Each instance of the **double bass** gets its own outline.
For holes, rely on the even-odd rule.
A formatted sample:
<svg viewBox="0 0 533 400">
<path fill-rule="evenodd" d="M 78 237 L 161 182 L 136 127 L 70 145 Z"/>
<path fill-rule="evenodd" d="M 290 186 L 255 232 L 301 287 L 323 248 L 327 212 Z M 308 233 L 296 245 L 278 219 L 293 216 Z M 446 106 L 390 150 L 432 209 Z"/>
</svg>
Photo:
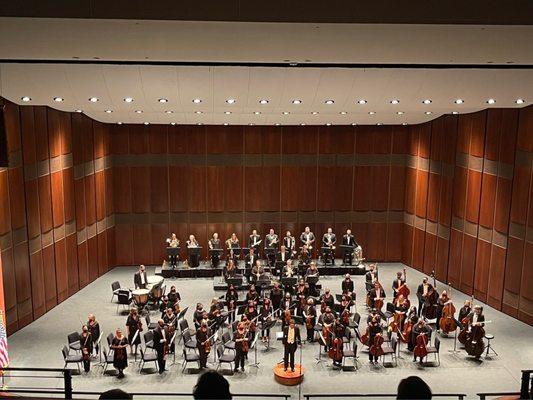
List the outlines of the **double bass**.
<svg viewBox="0 0 533 400">
<path fill-rule="evenodd" d="M 396 297 L 398 297 L 401 295 L 406 299 L 408 299 L 408 297 L 410 294 L 410 290 L 407 285 L 406 271 L 405 267 L 403 270 L 404 282 L 396 291 L 397 295 Z"/>
<path fill-rule="evenodd" d="M 454 315 L 455 315 L 456 309 L 451 299 L 447 302 L 446 302 L 442 310 L 442 314 L 441 318 L 439 322 L 439 327 L 443 333 L 447 334 L 456 330 L 457 326 Z M 450 294 L 451 296 L 451 289 Z"/>
<path fill-rule="evenodd" d="M 431 275 L 433 279 L 433 286 L 431 287 L 426 295 L 425 300 L 423 307 L 423 314 L 426 319 L 435 319 L 437 314 L 437 303 L 439 295 L 436 289 L 436 280 L 434 270 Z"/>
<path fill-rule="evenodd" d="M 485 335 L 485 330 L 481 324 L 472 325 L 470 332 L 467 333 L 465 344 L 464 343 L 467 354 L 477 358 L 484 352 L 485 346 L 483 339 Z"/>
</svg>

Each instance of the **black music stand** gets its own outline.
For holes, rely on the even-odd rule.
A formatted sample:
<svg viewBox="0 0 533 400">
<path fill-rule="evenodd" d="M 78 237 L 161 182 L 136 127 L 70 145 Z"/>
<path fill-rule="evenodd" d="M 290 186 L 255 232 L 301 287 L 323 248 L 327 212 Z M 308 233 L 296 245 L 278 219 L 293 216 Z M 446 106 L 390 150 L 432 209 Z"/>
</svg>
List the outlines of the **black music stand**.
<svg viewBox="0 0 533 400">
<path fill-rule="evenodd" d="M 281 275 L 286 264 L 286 261 L 278 261 L 280 260 L 276 261 L 274 266 L 275 274 L 279 276 L 281 276 Z"/>
<path fill-rule="evenodd" d="M 295 286 L 297 282 L 297 278 L 295 277 L 283 277 L 282 276 L 281 281 L 282 286 L 287 287 L 291 287 L 291 288 Z"/>
<path fill-rule="evenodd" d="M 262 325 L 261 330 L 271 330 L 276 325 L 277 321 L 274 317 L 273 319 L 267 322 Z M 270 344 L 270 335 L 266 338 L 268 338 L 265 351 L 267 351 L 274 347 L 271 347 Z"/>
<path fill-rule="evenodd" d="M 306 276 L 306 282 L 310 284 L 308 285 L 316 285 L 319 279 L 319 276 L 317 275 Z"/>
<path fill-rule="evenodd" d="M 170 264 L 172 268 L 176 267 L 179 261 L 179 255 L 180 247 L 167 247 L 167 253 Z"/>
<path fill-rule="evenodd" d="M 326 266 L 327 266 L 327 262 L 328 258 L 333 260 L 332 261 L 332 265 L 334 265 L 334 259 L 332 259 L 332 250 L 330 247 L 321 247 L 321 252 L 323 256 L 323 265 Z"/>
<path fill-rule="evenodd" d="M 264 250 L 265 257 L 266 257 L 270 266 L 273 266 L 275 262 L 276 252 L 277 254 L 277 248 L 275 247 L 265 247 Z"/>
<path fill-rule="evenodd" d="M 237 288 L 242 286 L 242 280 L 243 282 L 242 276 L 238 276 L 236 277 L 228 278 L 227 277 L 226 282 L 228 286 L 233 285 L 237 291 Z"/>
<path fill-rule="evenodd" d="M 223 249 L 209 249 L 209 254 L 212 268 L 216 268 L 218 265 L 220 261 L 220 257 L 223 252 Z"/>
<path fill-rule="evenodd" d="M 199 266 L 200 254 L 202 249 L 201 245 L 197 247 L 187 247 L 189 263 L 189 267 L 196 268 Z"/>
<path fill-rule="evenodd" d="M 241 251 L 243 255 L 243 257 L 245 257 L 249 254 L 250 250 L 251 249 L 247 247 L 243 247 L 242 246 Z"/>
<path fill-rule="evenodd" d="M 355 247 L 350 245 L 341 245 L 340 248 L 343 252 L 342 265 L 345 266 L 346 264 L 346 260 L 349 260 L 348 266 L 352 266 L 352 257 L 349 257 L 349 253 L 350 255 L 354 250 Z"/>
</svg>

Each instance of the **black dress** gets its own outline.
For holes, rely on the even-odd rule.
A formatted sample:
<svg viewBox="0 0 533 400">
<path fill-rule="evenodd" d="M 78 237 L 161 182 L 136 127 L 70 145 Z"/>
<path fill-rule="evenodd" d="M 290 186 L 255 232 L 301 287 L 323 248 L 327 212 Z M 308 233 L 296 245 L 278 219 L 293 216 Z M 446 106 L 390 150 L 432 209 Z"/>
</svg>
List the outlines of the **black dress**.
<svg viewBox="0 0 533 400">
<path fill-rule="evenodd" d="M 140 322 L 141 323 L 139 318 L 135 319 L 130 315 L 129 315 L 127 319 L 126 326 L 129 328 L 128 341 L 131 345 L 137 345 L 141 344 L 141 342 L 140 331 L 139 333 L 135 339 L 135 341 L 132 340 L 139 329 Z"/>
<path fill-rule="evenodd" d="M 127 353 L 126 346 L 122 348 L 114 348 L 113 361 L 113 366 L 118 370 L 122 370 L 126 368 L 128 364 L 127 357 Z M 112 342 L 112 347 L 117 346 L 124 346 L 128 344 L 128 341 L 124 336 L 121 340 L 115 337 Z"/>
</svg>

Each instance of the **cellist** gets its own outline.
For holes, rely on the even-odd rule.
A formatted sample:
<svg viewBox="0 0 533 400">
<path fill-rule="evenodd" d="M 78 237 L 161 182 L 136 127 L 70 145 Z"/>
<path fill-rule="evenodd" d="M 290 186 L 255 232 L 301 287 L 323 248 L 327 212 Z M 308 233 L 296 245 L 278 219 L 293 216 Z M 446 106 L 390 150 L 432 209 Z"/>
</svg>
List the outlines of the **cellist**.
<svg viewBox="0 0 533 400">
<path fill-rule="evenodd" d="M 426 344 L 429 339 L 429 337 L 431 330 L 426 324 L 423 318 L 419 318 L 417 323 L 413 326 L 410 347 L 412 348 L 414 353 L 414 357 L 413 361 L 416 361 L 416 356 L 420 356 L 420 362 L 425 355 L 422 355 L 423 351 L 421 347 L 421 341 L 422 340 L 418 339 L 420 334 L 425 334 L 427 339 Z M 417 353 L 416 349 L 417 345 L 419 347 L 419 351 Z"/>
<path fill-rule="evenodd" d="M 369 293 L 369 297 L 371 302 L 371 308 L 375 308 L 379 310 L 380 312 L 383 305 L 384 300 L 386 296 L 385 292 L 382 287 L 383 286 L 377 280 L 374 284 L 373 290 L 372 288 Z"/>
<path fill-rule="evenodd" d="M 440 321 L 442 317 L 442 312 L 445 305 L 447 302 L 451 301 L 448 295 L 446 290 L 443 290 L 437 301 L 437 308 L 436 312 L 437 326 L 438 328 L 440 325 Z"/>
<path fill-rule="evenodd" d="M 368 327 L 368 333 L 369 359 L 370 363 L 377 363 L 379 357 L 383 354 L 382 343 L 383 345 L 382 328 L 379 316 L 375 316 L 372 320 Z"/>
<path fill-rule="evenodd" d="M 459 310 L 458 318 L 458 322 L 459 320 L 462 324 L 463 319 L 468 316 L 471 312 L 472 311 L 471 304 L 471 300 L 465 300 L 463 307 Z"/>
</svg>

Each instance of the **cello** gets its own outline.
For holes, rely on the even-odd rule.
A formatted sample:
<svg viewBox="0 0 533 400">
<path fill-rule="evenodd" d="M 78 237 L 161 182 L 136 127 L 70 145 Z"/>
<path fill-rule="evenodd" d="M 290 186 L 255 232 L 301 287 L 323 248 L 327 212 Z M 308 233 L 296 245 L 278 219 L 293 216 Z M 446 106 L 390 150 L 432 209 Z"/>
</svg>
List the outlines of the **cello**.
<svg viewBox="0 0 533 400">
<path fill-rule="evenodd" d="M 379 357 L 384 354 L 382 346 L 384 342 L 384 339 L 381 333 L 377 333 L 374 337 L 372 345 L 370 347 L 369 351 L 371 355 L 375 357 Z"/>
<path fill-rule="evenodd" d="M 329 350 L 328 355 L 333 361 L 338 363 L 342 361 L 343 353 L 343 342 L 342 338 L 336 337 L 333 341 L 332 345 Z"/>
<path fill-rule="evenodd" d="M 456 309 L 451 299 L 451 286 L 449 290 L 450 291 L 449 300 L 445 304 L 442 310 L 442 314 L 441 318 L 439 322 L 439 327 L 443 333 L 447 334 L 456 330 L 457 328 L 457 324 L 454 317 Z"/>
<path fill-rule="evenodd" d="M 420 357 L 421 360 L 426 357 L 428 353 L 427 351 L 428 337 L 425 332 L 421 332 L 416 338 L 416 342 L 414 350 L 414 357 Z"/>
<path fill-rule="evenodd" d="M 405 267 L 403 270 L 404 279 L 404 283 L 397 289 L 397 296 L 398 298 L 401 294 L 405 299 L 408 299 L 408 297 L 410 294 L 410 290 L 407 286 L 406 271 Z"/>
<path fill-rule="evenodd" d="M 426 319 L 435 319 L 437 312 L 437 308 L 436 304 L 438 300 L 439 295 L 436 289 L 436 280 L 434 271 L 433 270 L 431 276 L 433 279 L 433 285 L 428 292 L 426 296 L 423 308 L 423 314 Z"/>
</svg>

